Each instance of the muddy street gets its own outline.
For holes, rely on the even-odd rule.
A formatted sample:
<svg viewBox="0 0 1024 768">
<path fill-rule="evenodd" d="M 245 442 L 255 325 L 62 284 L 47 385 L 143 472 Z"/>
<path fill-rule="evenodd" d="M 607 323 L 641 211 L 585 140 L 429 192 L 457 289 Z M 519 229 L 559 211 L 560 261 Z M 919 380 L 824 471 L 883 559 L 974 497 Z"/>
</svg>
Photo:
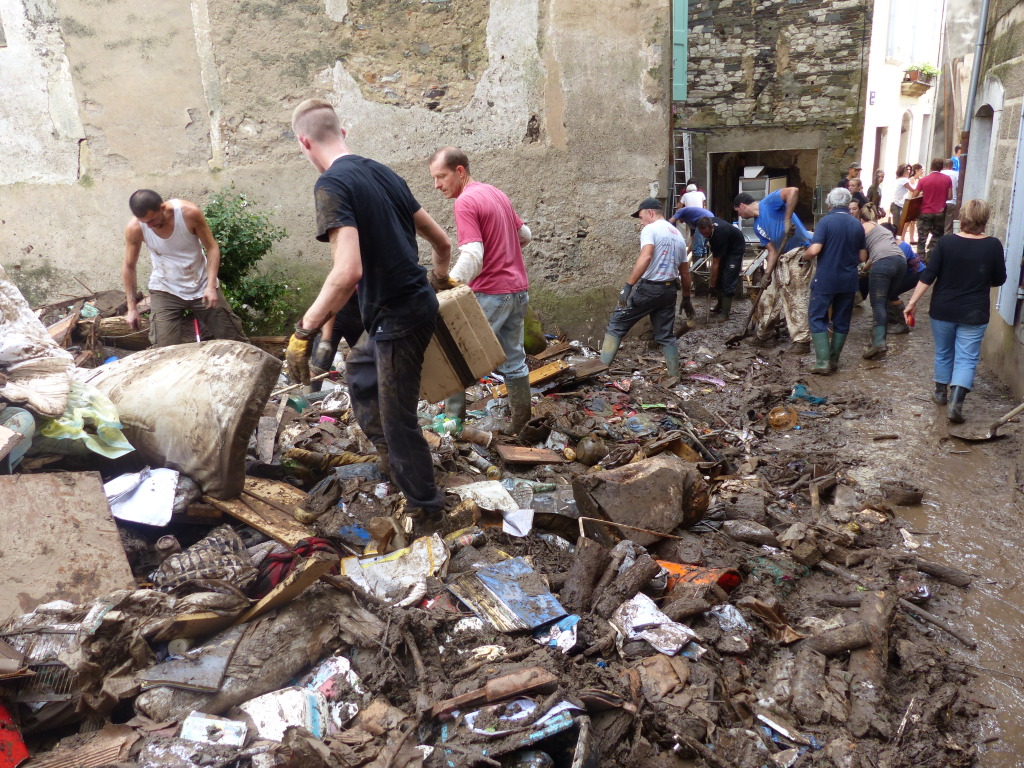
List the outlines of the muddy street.
<svg viewBox="0 0 1024 768">
<path fill-rule="evenodd" d="M 665 376 L 670 356 L 650 347 L 641 323 L 609 365 L 586 345 L 559 332 L 528 358 L 531 419 L 515 435 L 505 426 L 514 412 L 508 385 L 489 375 L 467 388 L 465 421 L 446 412 L 436 396 L 421 396 L 416 416 L 445 505 L 435 518 L 416 513 L 354 415 L 349 368 L 341 361 L 319 392 L 287 385 L 276 358 L 247 344 L 225 340 L 144 350 L 83 374 L 125 419 L 126 430 L 153 464 L 167 464 L 156 428 L 222 439 L 222 450 L 192 453 L 190 467 L 152 469 L 130 451 L 117 464 L 74 456 L 31 455 L 19 475 L 4 478 L 7 541 L 36 536 L 45 554 L 67 539 L 80 544 L 62 558 L 77 566 L 92 556 L 97 577 L 69 592 L 63 572 L 3 560 L 20 592 L 1 628 L 0 696 L 11 702 L 18 754 L 74 764 L 78 750 L 116 751 L 125 768 L 186 768 L 206 754 L 218 768 L 466 768 L 483 765 L 597 768 L 608 766 L 779 768 L 1008 768 L 1020 763 L 1023 677 L 1013 657 L 1024 601 L 1016 573 L 1021 427 L 1010 423 L 997 441 L 970 443 L 948 437 L 945 412 L 930 401 L 932 345 L 925 311 L 913 333 L 891 337 L 888 356 L 865 362 L 869 317 L 859 306 L 837 374 L 815 377 L 783 337 L 770 347 L 725 343 L 743 328 L 751 304 L 739 299 L 727 323 L 694 322 L 679 340 L 679 376 Z M 984 368 L 966 404 L 967 423 L 980 431 L 1013 404 Z M 207 390 L 194 385 L 212 355 L 221 367 L 266 365 L 263 376 L 221 376 Z M 137 414 L 130 391 L 169 403 L 181 388 L 193 399 L 162 426 L 167 409 Z M 199 405 L 262 403 L 219 432 Z M 76 533 L 84 514 L 104 523 L 87 541 Z M 42 503 L 50 529 L 21 525 Z M 64 631 L 59 659 L 47 638 Z M 260 390 L 224 397 L 237 384 Z"/>
<path fill-rule="evenodd" d="M 857 463 L 849 475 L 867 488 L 887 477 L 903 477 L 927 489 L 922 505 L 899 508 L 899 515 L 910 524 L 921 555 L 964 568 L 977 577 L 968 589 L 948 593 L 945 615 L 953 616 L 979 643 L 974 653 L 947 637 L 943 644 L 978 675 L 970 695 L 983 703 L 981 741 L 979 765 L 989 768 L 1009 768 L 1024 765 L 1024 670 L 1016 653 L 1024 636 L 1024 586 L 1021 575 L 1022 543 L 1020 537 L 1024 481 L 1024 430 L 1013 422 L 1000 429 L 1001 439 L 980 443 L 967 443 L 948 437 L 945 409 L 930 402 L 933 346 L 925 308 L 918 313 L 918 325 L 909 335 L 889 336 L 889 353 L 880 360 L 861 360 L 860 353 L 869 342 L 870 309 L 863 305 L 855 309 L 852 329 L 838 374 L 824 378 L 801 372 L 795 358 L 784 351 L 785 341 L 762 356 L 781 370 L 792 384 L 802 380 L 816 396 L 876 399 L 878 407 L 867 407 L 826 420 L 801 420 L 805 436 L 827 430 L 837 451 Z M 983 363 L 965 410 L 969 424 L 980 431 L 1018 404 Z M 683 355 L 702 346 L 715 350 L 718 337 L 741 330 L 746 304 L 742 303 L 728 324 L 693 331 L 682 338 Z M 899 439 L 874 439 L 895 434 Z"/>
</svg>

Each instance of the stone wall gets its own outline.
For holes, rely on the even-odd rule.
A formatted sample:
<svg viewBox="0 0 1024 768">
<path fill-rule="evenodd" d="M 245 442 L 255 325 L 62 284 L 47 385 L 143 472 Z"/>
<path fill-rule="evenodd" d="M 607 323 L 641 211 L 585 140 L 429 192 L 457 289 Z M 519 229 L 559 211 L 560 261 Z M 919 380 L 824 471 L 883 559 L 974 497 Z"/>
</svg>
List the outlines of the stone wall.
<svg viewBox="0 0 1024 768">
<path fill-rule="evenodd" d="M 305 97 L 325 97 L 337 106 L 354 150 L 389 164 L 406 177 L 423 206 L 454 235 L 450 203 L 433 190 L 425 159 L 437 147 L 451 142 L 468 150 L 475 178 L 503 187 L 536 236 L 527 254 L 532 299 L 551 323 L 588 337 L 602 328 L 623 276 L 637 255 L 634 205 L 652 192 L 665 196 L 670 149 L 667 100 L 670 40 L 668 0 L 610 0 L 597 6 L 577 0 L 173 0 L 154 5 L 120 0 L 0 0 L 5 45 L 0 46 L 0 70 L 22 90 L 0 104 L 0 260 L 34 301 L 118 286 L 128 195 L 141 186 L 201 203 L 213 192 L 232 183 L 271 210 L 289 233 L 273 258 L 310 292 L 319 287 L 329 261 L 326 246 L 314 242 L 311 189 L 316 173 L 301 156 L 290 132 L 290 110 Z"/>
<path fill-rule="evenodd" d="M 703 181 L 706 171 L 702 159 L 706 153 L 800 149 L 818 149 L 817 183 L 829 187 L 845 174 L 846 166 L 859 156 L 862 133 L 865 70 L 871 31 L 873 0 L 691 0 L 688 69 L 689 90 L 687 101 L 676 106 L 676 127 L 694 130 L 695 175 Z M 723 200 L 719 209 L 729 209 Z"/>
</svg>

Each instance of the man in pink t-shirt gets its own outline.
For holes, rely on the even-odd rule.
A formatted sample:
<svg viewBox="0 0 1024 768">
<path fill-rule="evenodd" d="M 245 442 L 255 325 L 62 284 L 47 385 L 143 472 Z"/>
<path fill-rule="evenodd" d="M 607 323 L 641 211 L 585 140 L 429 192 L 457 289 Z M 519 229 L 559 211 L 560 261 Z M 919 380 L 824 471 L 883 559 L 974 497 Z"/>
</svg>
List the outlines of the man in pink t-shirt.
<svg viewBox="0 0 1024 768">
<path fill-rule="evenodd" d="M 459 255 L 449 277 L 468 284 L 474 292 L 506 355 L 506 361 L 497 369 L 505 378 L 512 418 L 510 432 L 516 435 L 531 417 L 531 396 L 524 347 L 524 325 L 528 299 L 528 282 L 522 249 L 531 239 L 531 232 L 515 212 L 507 196 L 494 186 L 474 181 L 469 173 L 469 160 L 464 152 L 454 147 L 442 147 L 429 158 L 429 170 L 437 189 L 447 198 L 455 200 L 454 209 Z M 465 392 L 448 399 L 446 406 L 447 414 L 464 420 L 466 405 Z"/>
<path fill-rule="evenodd" d="M 922 198 L 922 203 L 918 221 L 918 232 L 917 255 L 926 263 L 938 240 L 944 233 L 946 213 L 946 203 L 953 198 L 952 179 L 947 175 L 942 173 L 944 161 L 939 157 L 931 161 L 931 172 L 918 182 L 917 188 Z"/>
</svg>

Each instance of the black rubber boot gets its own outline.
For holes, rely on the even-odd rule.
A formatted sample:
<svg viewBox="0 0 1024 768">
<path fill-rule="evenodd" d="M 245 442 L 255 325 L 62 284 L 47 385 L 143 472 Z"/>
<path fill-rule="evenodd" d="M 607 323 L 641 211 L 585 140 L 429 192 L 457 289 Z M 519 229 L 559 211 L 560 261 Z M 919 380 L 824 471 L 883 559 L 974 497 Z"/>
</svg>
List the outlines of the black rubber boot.
<svg viewBox="0 0 1024 768">
<path fill-rule="evenodd" d="M 887 351 L 886 338 L 886 325 L 877 325 L 872 327 L 872 342 L 862 356 L 865 359 L 873 359 L 878 356 Z"/>
<path fill-rule="evenodd" d="M 812 333 L 812 343 L 815 355 L 815 365 L 809 369 L 811 373 L 822 375 L 828 375 L 832 373 L 832 369 L 830 365 L 830 345 L 828 333 Z"/>
<path fill-rule="evenodd" d="M 948 385 L 935 382 L 935 389 L 932 398 L 937 405 L 946 405 L 948 402 Z"/>
<path fill-rule="evenodd" d="M 963 423 L 964 419 L 962 409 L 965 398 L 969 390 L 960 386 L 951 386 L 949 394 L 949 402 L 947 412 L 948 420 L 955 423 Z"/>
</svg>

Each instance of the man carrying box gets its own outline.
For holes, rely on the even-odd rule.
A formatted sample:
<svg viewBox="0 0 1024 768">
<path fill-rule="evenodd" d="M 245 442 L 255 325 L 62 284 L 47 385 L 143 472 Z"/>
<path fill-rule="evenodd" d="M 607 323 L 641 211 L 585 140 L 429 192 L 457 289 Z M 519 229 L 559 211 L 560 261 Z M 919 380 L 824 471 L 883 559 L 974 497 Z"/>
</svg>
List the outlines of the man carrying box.
<svg viewBox="0 0 1024 768">
<path fill-rule="evenodd" d="M 437 322 L 438 302 L 418 259 L 416 236 L 424 237 L 433 247 L 433 278 L 447 288 L 451 245 L 447 235 L 415 200 L 405 181 L 385 165 L 351 153 L 334 108 L 327 102 L 312 98 L 295 107 L 291 125 L 302 152 L 321 174 L 314 187 L 318 240 L 331 243 L 333 265 L 317 297 L 297 325 L 287 349 L 288 371 L 294 380 L 308 383 L 313 340 L 318 330 L 347 303 L 357 286 L 365 333 L 346 359 L 349 390 L 357 422 L 380 454 L 380 469 L 391 476 L 405 496 L 410 516 L 435 516 L 443 509 L 443 496 L 435 484 L 431 454 L 418 424 L 417 409 L 424 355 Z"/>
<path fill-rule="evenodd" d="M 468 156 L 458 148 L 449 146 L 436 150 L 427 163 L 436 188 L 447 198 L 455 200 L 454 211 L 460 255 L 450 277 L 470 285 L 503 349 L 507 360 L 496 369 L 505 379 L 511 413 L 510 434 L 517 435 L 531 418 L 531 396 L 524 347 L 524 325 L 528 301 L 528 282 L 522 248 L 531 241 L 531 232 L 515 212 L 507 196 L 494 186 L 475 181 L 470 175 Z M 448 398 L 445 413 L 451 417 L 465 420 L 466 396 L 464 392 Z"/>
</svg>

